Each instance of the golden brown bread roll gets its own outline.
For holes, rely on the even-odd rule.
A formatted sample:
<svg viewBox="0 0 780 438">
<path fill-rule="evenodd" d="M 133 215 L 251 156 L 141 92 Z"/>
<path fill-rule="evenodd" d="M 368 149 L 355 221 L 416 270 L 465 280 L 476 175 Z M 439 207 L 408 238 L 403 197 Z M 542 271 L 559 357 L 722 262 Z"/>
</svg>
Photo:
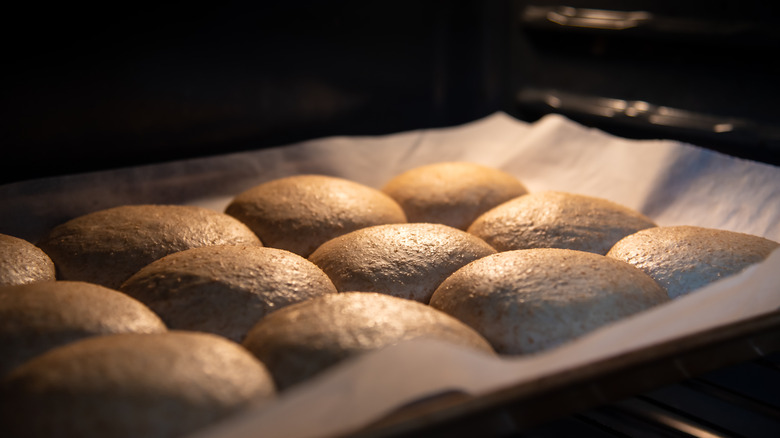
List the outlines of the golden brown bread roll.
<svg viewBox="0 0 780 438">
<path fill-rule="evenodd" d="M 23 362 L 52 348 L 90 336 L 120 333 L 154 333 L 166 331 L 166 327 L 158 316 L 140 302 L 115 290 L 84 282 L 52 281 L 5 287 L 0 288 L 0 377 Z"/>
<path fill-rule="evenodd" d="M 464 230 L 481 214 L 502 203 L 529 192 L 524 185 L 515 177 L 500 170 L 468 162 L 442 162 L 414 168 L 395 176 L 383 187 L 382 191 L 398 202 L 403 209 L 409 222 L 440 223 Z"/>
<path fill-rule="evenodd" d="M 56 277 L 55 267 L 53 262 L 45 252 L 26 240 L 0 233 L 0 286 L 18 285 L 42 281 L 53 281 Z"/>
<path fill-rule="evenodd" d="M 73 219 L 54 228 L 38 244 L 54 261 L 59 279 L 87 281 L 116 289 L 128 278 L 144 266 L 168 254 L 196 247 L 223 244 L 262 244 L 255 234 L 238 220 L 225 214 L 201 207 L 169 205 L 127 205 L 94 212 Z"/>
<path fill-rule="evenodd" d="M 646 229 L 626 237 L 615 244 L 606 256 L 624 261 L 644 271 L 666 289 L 671 299 L 683 295 L 717 280 L 738 273 L 750 265 L 763 261 L 780 245 L 776 242 L 757 236 L 724 230 L 692 226 L 669 226 Z"/>
<path fill-rule="evenodd" d="M 215 335 L 191 332 L 169 332 L 158 334 L 125 334 L 94 337 L 60 347 L 36 358 L 15 369 L 3 382 L 0 391 L 0 423 L 6 436 L 99 438 L 178 437 L 188 434 L 247 407 L 251 403 L 274 397 L 273 383 L 264 366 L 239 345 Z"/>
<path fill-rule="evenodd" d="M 497 252 L 492 247 L 477 237 L 458 229 L 441 224 L 410 223 L 382 225 L 365 228 L 335 238 L 321 245 L 309 258 L 329 276 L 339 291 L 354 291 L 377 292 L 427 303 L 432 293 L 443 280 L 462 266 L 472 261 Z"/>
<path fill-rule="evenodd" d="M 580 251 L 545 248 L 502 252 L 470 263 L 445 280 L 432 296 L 430 305 L 461 320 L 487 338 L 497 352 L 507 354 L 528 354 L 553 348 L 604 325 L 668 301 L 665 291 L 647 275 L 630 265 L 601 255 Z"/>
<path fill-rule="evenodd" d="M 285 249 L 305 257 L 326 241 L 354 230 L 374 225 L 406 222 L 406 218 L 400 206 L 388 196 L 376 189 L 345 179 L 321 175 L 297 175 L 269 181 L 254 187 L 236 196 L 226 209 L 226 213 L 235 217 L 245 223 L 259 236 L 266 246 Z"/>
<path fill-rule="evenodd" d="M 559 248 L 586 251 L 604 255 L 621 238 L 640 230 L 655 226 L 654 222 L 640 213 L 626 207 L 604 199 L 563 192 L 547 191 L 524 195 L 500 205 L 482 215 L 468 228 L 468 232 L 480 237 L 500 251 L 535 248 Z"/>
<path fill-rule="evenodd" d="M 449 342 L 489 354 L 494 354 L 486 340 L 470 328 L 453 318 L 428 306 L 417 302 L 375 293 L 349 292 L 327 295 L 289 306 L 269 315 L 250 330 L 243 344 L 268 367 L 279 389 L 284 389 L 301 382 L 346 359 L 406 340 L 423 337 Z"/>
<path fill-rule="evenodd" d="M 121 287 L 121 291 L 143 302 L 159 315 L 170 329 L 196 330 L 219 334 L 239 343 L 249 329 L 267 314 L 284 306 L 328 293 L 337 293 L 336 289 L 326 274 L 310 261 L 289 251 L 253 245 L 222 245 L 190 249 L 169 255 L 149 264 L 128 279 Z"/>
</svg>

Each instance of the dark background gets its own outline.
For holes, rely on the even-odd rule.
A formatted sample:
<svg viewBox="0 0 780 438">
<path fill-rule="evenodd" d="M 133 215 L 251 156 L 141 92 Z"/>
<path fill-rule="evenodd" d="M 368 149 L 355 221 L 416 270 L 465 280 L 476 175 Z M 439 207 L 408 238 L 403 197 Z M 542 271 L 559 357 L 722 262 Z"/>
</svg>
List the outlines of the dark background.
<svg viewBox="0 0 780 438">
<path fill-rule="evenodd" d="M 107 6 L 36 3 L 5 7 L 2 31 L 3 53 L 0 141 L 4 150 L 0 183 L 267 147 L 328 135 L 375 134 L 459 124 L 502 110 L 528 122 L 554 111 L 623 136 L 638 138 L 676 138 L 735 155 L 778 164 L 780 110 L 777 103 L 780 47 L 774 11 L 757 1 L 629 2 L 589 1 L 420 1 L 366 2 L 346 1 L 222 2 L 206 6 L 190 2 L 120 2 Z M 657 126 L 640 117 L 602 117 L 577 102 L 600 97 L 642 101 L 733 120 L 738 128 L 724 134 L 689 126 Z M 620 31 L 566 26 L 527 16 L 528 6 L 566 12 L 561 7 L 651 11 L 654 18 L 640 27 Z M 541 97 L 551 93 L 568 98 L 556 109 Z"/>
</svg>

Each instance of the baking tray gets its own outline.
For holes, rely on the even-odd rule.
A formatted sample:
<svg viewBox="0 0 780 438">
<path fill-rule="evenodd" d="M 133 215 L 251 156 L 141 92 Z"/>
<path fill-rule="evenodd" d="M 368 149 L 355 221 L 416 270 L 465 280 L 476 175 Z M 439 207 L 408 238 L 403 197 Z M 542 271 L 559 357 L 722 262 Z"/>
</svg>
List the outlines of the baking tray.
<svg viewBox="0 0 780 438">
<path fill-rule="evenodd" d="M 160 203 L 199 205 L 221 211 L 236 194 L 261 182 L 292 174 L 313 173 L 342 176 L 377 188 L 404 169 L 439 161 L 470 161 L 513 172 L 531 191 L 562 190 L 606 198 L 645 213 L 661 225 L 687 224 L 742 231 L 780 241 L 780 168 L 739 159 L 682 143 L 663 140 L 628 140 L 585 127 L 554 114 L 531 124 L 498 113 L 460 126 L 367 137 L 328 137 L 280 147 L 107 171 L 25 181 L 0 186 L 0 232 L 34 241 L 55 225 L 87 212 L 123 204 Z M 284 393 L 277 401 L 250 410 L 194 435 L 200 437 L 286 436 L 291 437 L 340 436 L 456 435 L 501 434 L 508 428 L 526 428 L 543 421 L 777 350 L 780 271 L 779 252 L 764 263 L 696 293 L 605 328 L 548 353 L 517 359 L 488 358 L 435 342 L 412 341 L 360 357 L 328 371 L 308 383 Z"/>
</svg>

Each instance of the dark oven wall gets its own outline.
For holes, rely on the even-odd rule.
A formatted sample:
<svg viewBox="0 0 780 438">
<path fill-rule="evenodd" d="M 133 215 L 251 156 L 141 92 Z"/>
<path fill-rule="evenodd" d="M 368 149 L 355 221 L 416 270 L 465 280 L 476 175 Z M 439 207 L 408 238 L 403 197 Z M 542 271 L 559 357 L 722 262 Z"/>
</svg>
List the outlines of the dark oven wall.
<svg viewBox="0 0 780 438">
<path fill-rule="evenodd" d="M 564 3 L 538 0 L 364 2 L 343 0 L 333 1 L 216 2 L 209 5 L 187 2 L 120 2 L 109 6 L 21 3 L 5 8 L 4 57 L 1 139 L 5 153 L 0 182 L 114 168 L 280 145 L 327 135 L 384 134 L 403 130 L 459 124 L 502 110 L 529 122 L 553 111 L 619 135 L 636 138 L 676 138 L 736 155 L 777 164 L 780 111 L 778 104 L 778 34 L 769 2 L 569 1 Z"/>
<path fill-rule="evenodd" d="M 343 0 L 333 1 L 210 2 L 121 2 L 110 7 L 64 4 L 43 7 L 22 2 L 10 8 L 5 18 L 14 25 L 3 29 L 5 59 L 1 138 L 7 154 L 1 174 L 4 181 L 135 165 L 286 144 L 310 138 L 332 135 L 384 134 L 403 130 L 458 124 L 498 111 L 507 88 L 498 77 L 506 41 L 489 41 L 492 35 L 508 33 L 495 25 L 498 8 L 509 6 L 505 2 L 445 1 L 366 2 Z"/>
</svg>

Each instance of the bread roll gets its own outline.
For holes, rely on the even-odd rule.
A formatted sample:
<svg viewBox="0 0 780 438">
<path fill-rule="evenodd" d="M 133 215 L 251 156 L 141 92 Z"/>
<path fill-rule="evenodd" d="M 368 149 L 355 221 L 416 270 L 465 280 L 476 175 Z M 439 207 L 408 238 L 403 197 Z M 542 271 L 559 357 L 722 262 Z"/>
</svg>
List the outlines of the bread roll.
<svg viewBox="0 0 780 438">
<path fill-rule="evenodd" d="M 671 298 L 679 297 L 715 281 L 737 273 L 749 266 L 762 261 L 780 245 L 776 242 L 757 236 L 737 232 L 692 226 L 669 226 L 646 229 L 628 236 L 617 242 L 607 255 L 613 258 L 624 261 L 644 271 L 666 289 Z"/>
<path fill-rule="evenodd" d="M 383 187 L 382 191 L 398 202 L 403 209 L 409 222 L 440 223 L 464 230 L 481 214 L 498 205 L 528 192 L 524 185 L 515 177 L 500 170 L 468 162 L 443 162 L 417 167 L 402 173 L 393 178 Z"/>
<path fill-rule="evenodd" d="M 90 338 L 55 349 L 20 366 L 3 381 L 0 395 L 0 423 L 6 436 L 99 438 L 178 437 L 188 434 L 238 411 L 257 401 L 274 397 L 274 388 L 266 368 L 239 345 L 218 336 L 191 332 L 170 332 L 158 334 L 123 334 Z"/>
<path fill-rule="evenodd" d="M 224 245 L 196 248 L 172 254 L 151 263 L 129 278 L 121 287 L 121 291 L 145 303 L 160 316 L 169 328 L 210 332 L 240 342 L 250 328 L 267 314 L 284 306 L 328 293 L 336 293 L 336 289 L 326 274 L 310 261 L 289 251 L 252 245 Z"/>
<path fill-rule="evenodd" d="M 26 240 L 0 233 L 0 286 L 18 285 L 42 281 L 54 281 L 56 276 L 54 263 L 45 252 Z"/>
<path fill-rule="evenodd" d="M 563 192 L 548 191 L 524 195 L 500 205 L 482 215 L 468 228 L 469 232 L 483 239 L 499 251 L 536 248 L 557 248 L 579 250 L 605 255 L 612 245 L 625 236 L 640 230 L 655 226 L 652 220 L 637 212 L 624 206 L 603 199 Z"/>
<path fill-rule="evenodd" d="M 0 288 L 0 376 L 4 375 L 17 365 L 52 348 L 90 336 L 120 333 L 155 333 L 167 331 L 159 317 L 140 302 L 115 290 L 84 282 L 52 281 L 5 287 Z"/>
<path fill-rule="evenodd" d="M 127 205 L 94 212 L 71 220 L 56 227 L 38 244 L 54 261 L 59 279 L 91 282 L 116 289 L 128 278 L 144 266 L 168 254 L 196 247 L 223 244 L 261 244 L 260 240 L 245 225 L 228 215 L 201 207 L 168 205 Z"/>
<path fill-rule="evenodd" d="M 470 263 L 445 280 L 432 296 L 430 305 L 461 320 L 487 338 L 497 352 L 514 355 L 534 353 L 558 346 L 604 325 L 668 301 L 665 291 L 643 272 L 625 263 L 601 255 L 580 251 L 545 248 L 502 252 Z"/>
<path fill-rule="evenodd" d="M 242 344 L 267 365 L 279 389 L 284 389 L 303 381 L 346 359 L 406 340 L 423 337 L 442 340 L 489 354 L 494 354 L 488 343 L 477 333 L 457 320 L 426 305 L 412 301 L 375 293 L 349 292 L 327 295 L 289 306 L 271 314 L 254 326 Z"/>
<path fill-rule="evenodd" d="M 333 239 L 320 246 L 309 258 L 329 276 L 339 291 L 354 291 L 377 292 L 427 303 L 432 293 L 443 280 L 462 266 L 472 261 L 497 252 L 493 248 L 479 238 L 460 230 L 441 224 L 410 223 L 382 225 L 361 229 Z"/>
<path fill-rule="evenodd" d="M 235 217 L 245 223 L 259 236 L 266 246 L 285 249 L 305 257 L 326 241 L 354 230 L 374 225 L 406 222 L 406 217 L 398 204 L 386 195 L 373 188 L 341 178 L 319 175 L 298 175 L 269 181 L 252 188 L 236 196 L 226 209 L 226 213 Z"/>
</svg>

